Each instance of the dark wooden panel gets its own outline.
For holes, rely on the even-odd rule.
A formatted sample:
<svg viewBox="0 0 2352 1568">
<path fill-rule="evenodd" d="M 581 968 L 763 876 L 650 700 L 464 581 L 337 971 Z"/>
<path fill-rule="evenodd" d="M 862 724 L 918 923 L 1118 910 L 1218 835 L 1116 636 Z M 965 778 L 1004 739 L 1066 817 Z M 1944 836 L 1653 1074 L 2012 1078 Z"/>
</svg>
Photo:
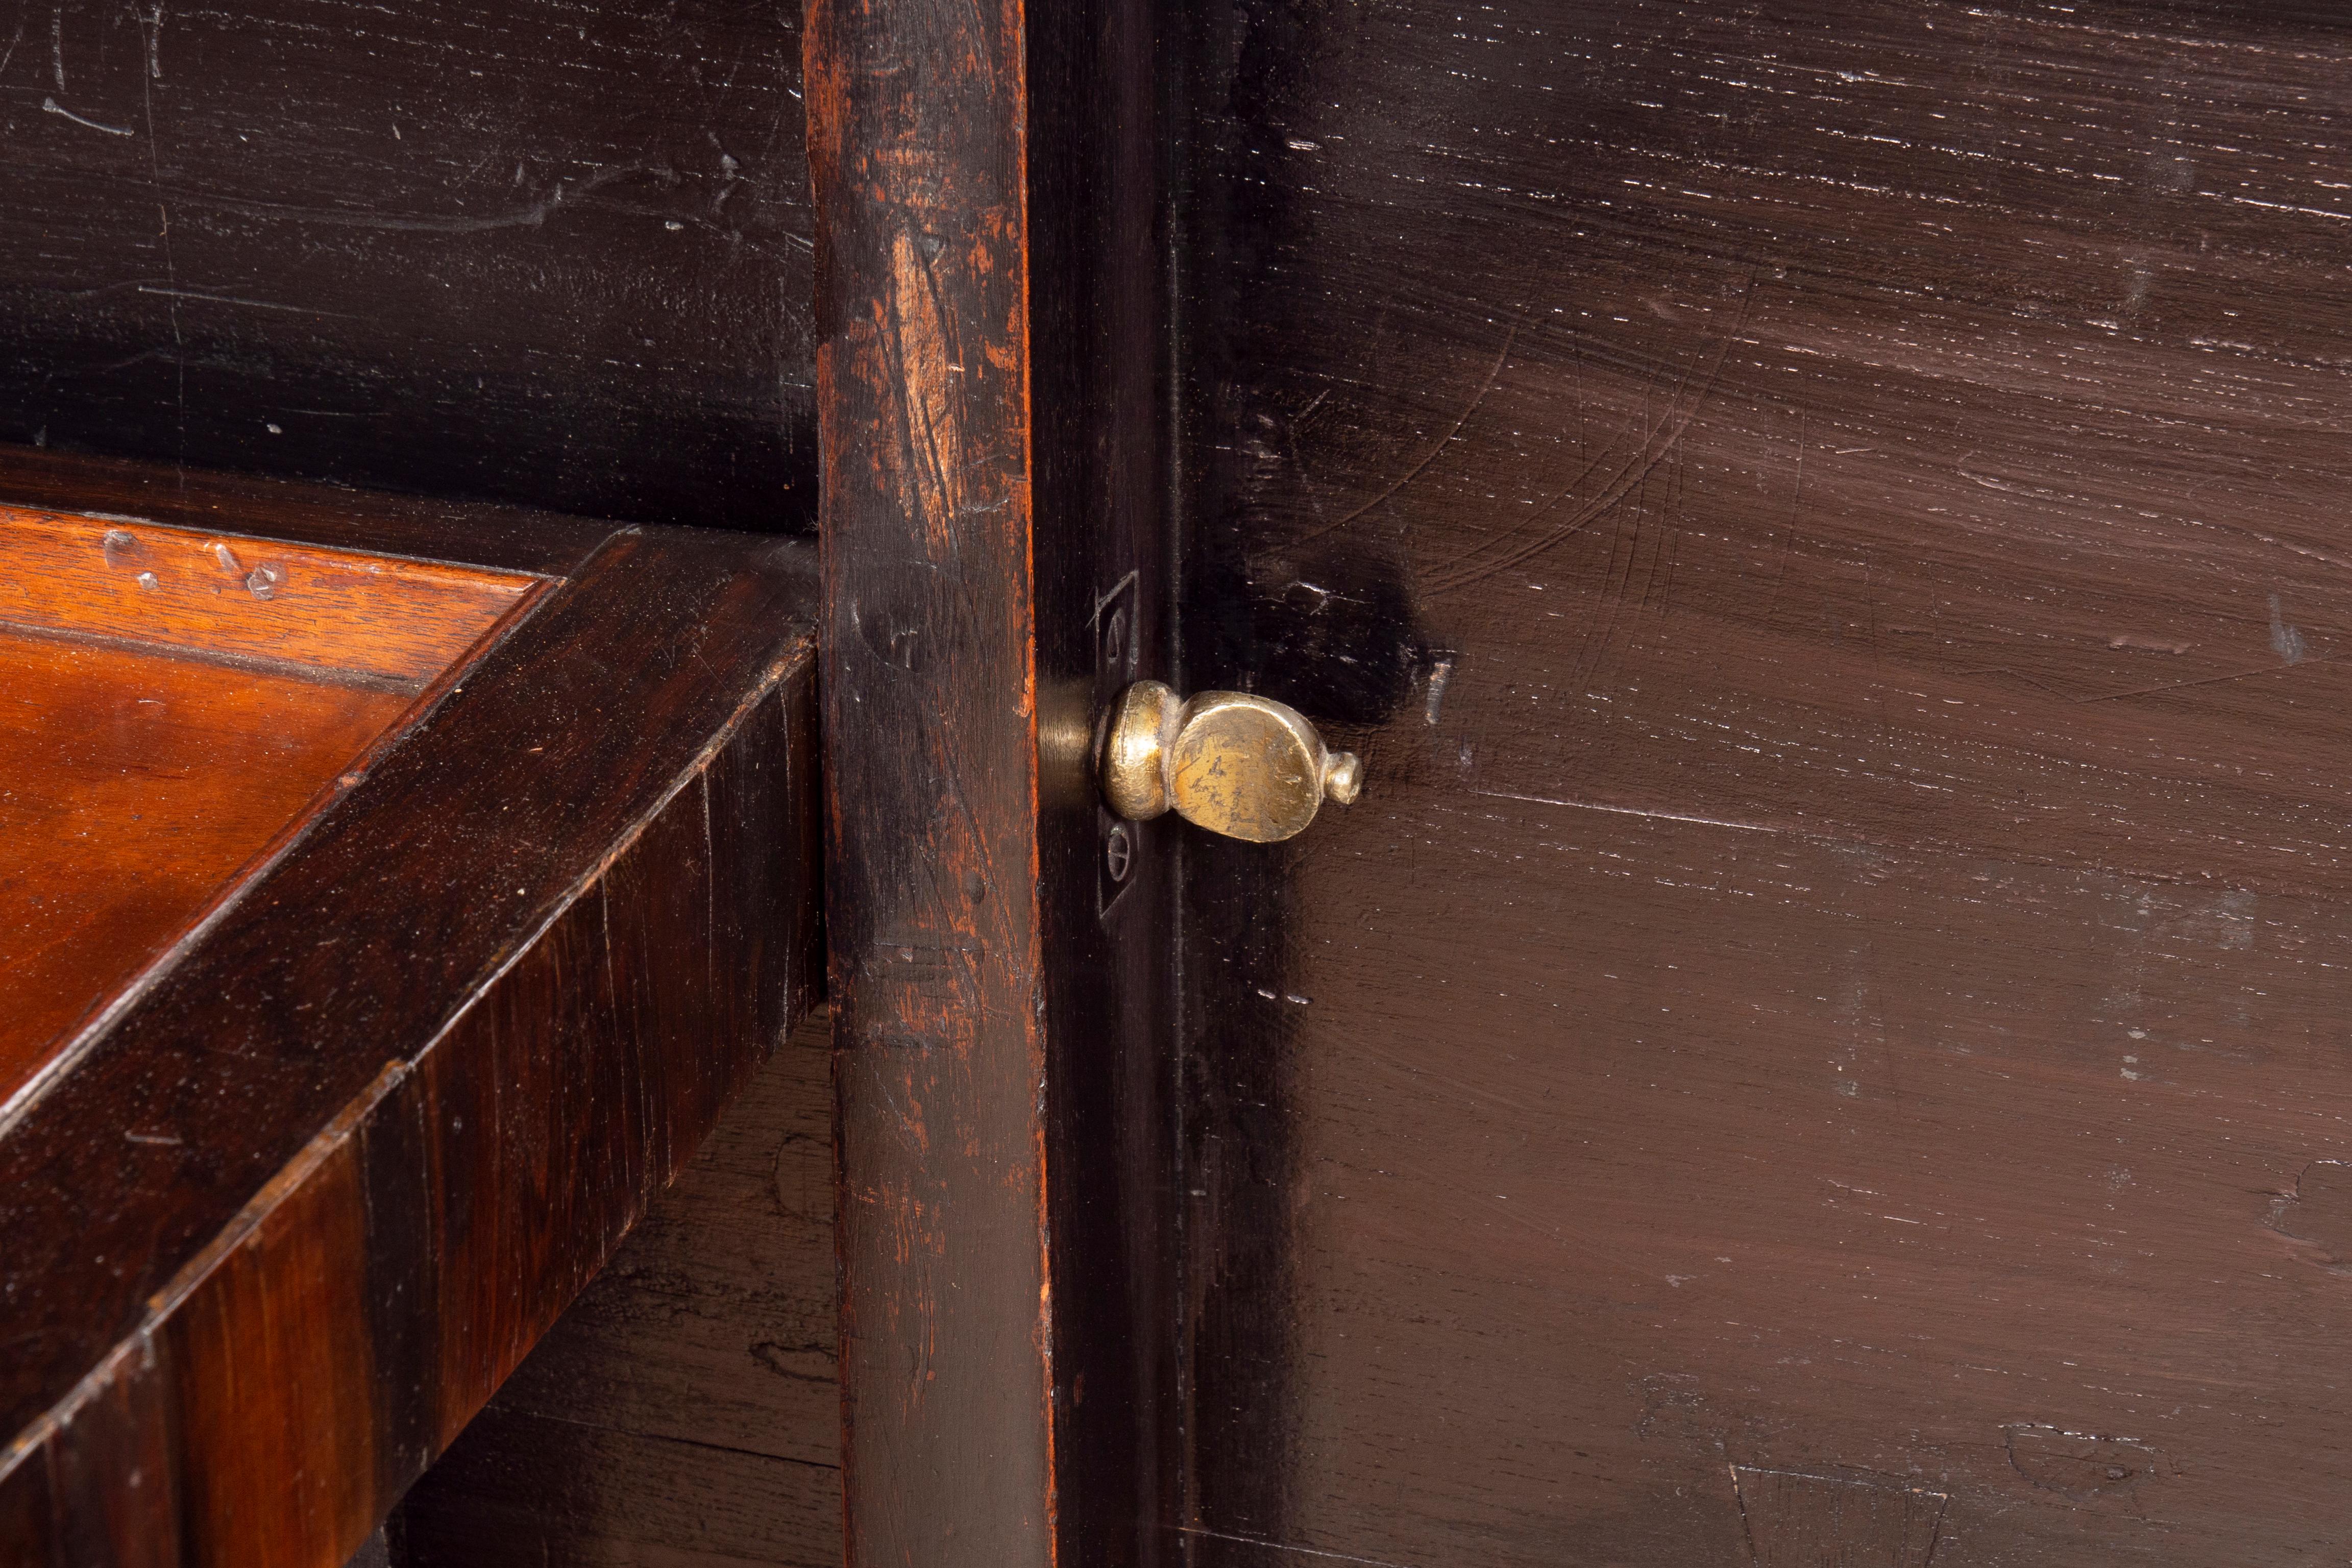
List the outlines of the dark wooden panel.
<svg viewBox="0 0 2352 1568">
<path fill-rule="evenodd" d="M 1046 1167 L 1053 1324 L 1056 1560 L 1122 1568 L 1161 1561 L 1180 1495 L 1175 1300 L 1178 1277 L 1174 1089 L 1174 823 L 1121 824 L 1104 807 L 1092 779 L 1095 725 L 1130 681 L 1173 674 L 1175 535 L 1170 410 L 1169 136 L 1160 5 L 1153 0 L 1061 0 L 1026 13 L 1027 142 L 1039 755 L 1039 838 L 1047 1026 Z M 1111 873 L 1111 835 L 1119 835 L 1121 877 Z"/>
<path fill-rule="evenodd" d="M 0 176 L 0 438 L 536 505 L 640 521 L 803 529 L 814 516 L 810 237 L 795 6 L 521 0 L 373 5 L 348 0 L 252 0 L 186 10 L 69 1 L 0 18 L 0 116 L 12 154 Z"/>
<path fill-rule="evenodd" d="M 2335 1006 L 2348 879 L 2339 656 L 2349 597 L 2341 450 L 2352 31 L 2315 7 L 1537 4 L 1466 14 L 1431 5 L 1214 8 L 1197 32 L 1186 310 L 1193 518 L 1183 632 L 1192 685 L 1244 684 L 1298 703 L 1368 758 L 1366 802 L 1276 854 L 1193 840 L 1187 862 L 1189 1405 L 1195 1559 L 1256 1565 L 1300 1549 L 1390 1563 L 2293 1563 L 2339 1552 L 2347 1405 L 2332 1370 L 2352 1331 L 2334 1258 L 2347 1089 Z"/>
<path fill-rule="evenodd" d="M 814 691 L 805 547 L 727 535 L 625 531 L 455 687 L 419 729 L 325 812 L 306 837 L 0 1136 L 0 1299 L 14 1354 L 0 1371 L 14 1432 L 9 1476 L 49 1468 L 56 1563 L 110 1561 L 96 1546 L 121 1510 L 163 1489 L 184 1531 L 173 1561 L 339 1564 L 528 1350 L 690 1151 L 729 1092 L 770 1049 L 814 989 Z M 89 1414 L 153 1384 L 139 1445 Z M 0 1561 L 45 1562 L 10 1541 Z"/>
<path fill-rule="evenodd" d="M 457 1568 L 523 1560 L 571 1563 L 716 1552 L 724 1562 L 838 1563 L 842 1552 L 837 1468 L 840 1404 L 835 1366 L 830 1020 L 820 1012 L 804 1021 L 727 1109 L 674 1185 L 653 1198 L 642 1220 L 443 1459 L 410 1490 L 394 1521 L 409 1568 Z"/>
</svg>

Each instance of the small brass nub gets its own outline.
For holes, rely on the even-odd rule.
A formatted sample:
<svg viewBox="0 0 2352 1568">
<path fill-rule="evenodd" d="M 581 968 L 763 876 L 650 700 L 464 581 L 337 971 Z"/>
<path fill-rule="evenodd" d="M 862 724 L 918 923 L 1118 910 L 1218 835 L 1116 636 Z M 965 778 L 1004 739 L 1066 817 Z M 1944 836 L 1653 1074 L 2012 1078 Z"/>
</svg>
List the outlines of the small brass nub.
<svg viewBox="0 0 2352 1568">
<path fill-rule="evenodd" d="M 1103 791 L 1116 813 L 1130 820 L 1148 820 L 1170 810 L 1211 832 L 1254 842 L 1274 842 L 1292 837 L 1310 825 L 1324 799 L 1351 805 L 1361 792 L 1361 765 L 1354 753 L 1329 752 L 1309 721 L 1285 704 L 1243 693 L 1205 691 L 1186 701 L 1161 682 L 1143 681 L 1129 688 L 1118 699 L 1105 743 L 1100 770 Z"/>
</svg>

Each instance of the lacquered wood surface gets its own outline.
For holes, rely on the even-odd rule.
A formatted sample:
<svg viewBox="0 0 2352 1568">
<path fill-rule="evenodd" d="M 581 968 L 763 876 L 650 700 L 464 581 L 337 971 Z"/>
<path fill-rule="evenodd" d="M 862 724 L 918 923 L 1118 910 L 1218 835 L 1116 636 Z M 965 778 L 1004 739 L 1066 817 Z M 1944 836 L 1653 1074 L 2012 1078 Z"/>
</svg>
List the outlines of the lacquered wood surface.
<svg viewBox="0 0 2352 1568">
<path fill-rule="evenodd" d="M 0 1136 L 0 1426 L 16 1436 L 0 1458 L 0 1562 L 52 1567 L 126 1562 L 341 1564 L 593 1274 L 814 991 L 816 890 L 810 577 L 804 547 L 709 532 L 599 531 L 551 524 L 537 548 L 565 577 L 383 755 Z M 230 484 L 295 538 L 339 531 L 342 497 Z M 395 544 L 404 526 L 357 499 L 360 525 Z M 525 543 L 493 513 L 478 519 L 495 554 Z"/>
<path fill-rule="evenodd" d="M 2345 1554 L 2352 1298 L 2344 1293 L 2346 816 L 2346 362 L 2350 32 L 2328 7 L 1537 4 L 1215 9 L 1196 37 L 1188 676 L 1294 700 L 1367 756 L 1364 801 L 1276 854 L 1197 841 L 1187 869 L 1189 1404 L 1195 1562 L 1559 1564 L 2307 1564 Z"/>
</svg>

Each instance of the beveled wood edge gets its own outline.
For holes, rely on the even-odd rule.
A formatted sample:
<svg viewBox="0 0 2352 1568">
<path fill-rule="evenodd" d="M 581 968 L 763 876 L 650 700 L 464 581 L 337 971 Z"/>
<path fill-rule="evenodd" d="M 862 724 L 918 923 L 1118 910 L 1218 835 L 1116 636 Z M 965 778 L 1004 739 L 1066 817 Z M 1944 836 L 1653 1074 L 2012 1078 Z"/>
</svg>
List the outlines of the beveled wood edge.
<svg viewBox="0 0 2352 1568">
<path fill-rule="evenodd" d="M 470 713 L 476 731 L 516 716 L 499 712 L 497 678 L 533 659 L 569 670 L 574 688 L 580 684 L 582 659 L 595 662 L 595 651 L 565 646 L 574 630 L 636 618 L 652 623 L 641 640 L 656 651 L 693 643 L 698 655 L 715 654 L 704 612 L 724 621 L 734 668 L 760 667 L 759 689 L 771 691 L 788 670 L 813 658 L 811 548 L 806 542 L 680 530 L 645 531 L 626 528 L 607 531 L 607 544 L 582 574 L 542 598 L 540 612 L 510 632 L 446 690 L 433 710 L 391 743 L 389 759 L 313 821 L 304 841 L 364 828 L 369 821 L 392 819 L 430 799 L 435 752 L 459 744 L 450 732 Z M 268 954 L 272 935 L 297 923 L 275 910 L 272 898 L 305 857 L 285 855 L 193 942 L 180 965 L 154 977 L 156 982 L 97 1031 L 80 1060 L 111 1066 L 119 1088 L 156 1089 L 152 1073 L 169 1067 L 142 1067 L 141 1039 L 179 1059 L 183 1078 L 162 1089 L 202 1097 L 205 1087 L 187 1082 L 187 1068 L 217 1067 L 218 1053 L 198 1062 L 186 1052 L 205 1049 L 206 1017 L 176 1011 L 164 992 L 203 965 L 208 952 L 233 973 L 239 943 Z M 122 1128 L 100 1109 L 65 1102 L 88 1073 L 65 1074 L 0 1135 L 0 1227 L 47 1205 L 56 1213 L 98 1209 L 95 1224 L 107 1220 L 106 1190 L 131 1190 L 141 1184 L 131 1166 L 152 1152 L 142 1145 L 110 1166 L 75 1151 L 96 1138 L 122 1135 Z M 129 1313 L 88 1306 L 109 1294 L 102 1287 L 109 1277 L 88 1279 L 94 1294 L 76 1301 L 77 1319 L 104 1319 L 120 1327 L 92 1328 L 72 1338 L 90 1343 L 94 1355 L 58 1354 L 80 1365 L 60 1384 L 34 1367 L 37 1355 L 20 1362 L 15 1380 L 0 1365 L 0 1394 L 9 1380 L 18 1384 L 19 1431 L 53 1407 L 147 1317 L 144 1308 Z M 404 991 L 398 997 L 410 1013 L 434 1012 L 436 1040 L 465 1010 L 465 1004 L 506 972 L 562 912 L 543 898 L 532 900 L 539 913 L 526 931 L 502 926 L 490 969 L 462 963 L 434 993 L 446 1000 L 430 1004 Z M 219 1221 L 203 1224 L 194 1249 L 159 1260 L 169 1267 L 152 1290 L 143 1276 L 114 1287 L 139 1300 L 166 1287 L 252 1202 L 256 1188 L 246 1188 Z M 742 678 L 729 678 L 730 658 L 721 658 L 654 688 L 674 696 L 683 688 L 689 709 L 698 686 L 742 689 Z M 607 837 L 585 868 L 575 861 L 553 903 L 560 905 L 613 863 L 618 839 Z M 206 1201 L 192 1183 L 154 1172 L 171 1204 L 201 1211 Z M 490 693 L 456 712 L 449 700 L 478 675 L 487 678 Z M 467 867 L 472 880 L 444 897 L 454 914 L 480 889 L 482 868 Z M 247 1083 L 285 1077 L 284 1064 L 263 1061 L 266 1050 L 253 1054 Z M 577 835 L 595 833 L 588 811 L 557 816 L 555 826 Z M 355 885 L 341 891 L 350 906 L 363 915 L 369 890 Z M 657 799 L 667 800 L 690 768 L 673 772 Z M 392 847 L 417 854 L 414 835 L 392 835 Z M 630 817 L 640 830 L 658 802 L 650 802 Z M 237 1152 L 205 1144 L 235 1170 Z M 316 1139 L 316 1121 L 295 1147 L 295 1158 Z M 754 642 L 772 650 L 753 661 L 743 658 Z M 615 552 L 640 559 L 638 572 L 614 559 Z M 372 1081 L 384 1070 L 380 1060 L 367 1065 L 363 1078 Z M 693 754 L 702 756 L 710 749 L 707 728 Z M 38 1342 L 44 1334 L 16 1335 L 20 1347 Z M 737 724 L 750 700 L 730 703 Z M 315 1064 L 305 1059 L 298 1068 L 310 1077 Z M 283 1155 L 270 1163 L 273 1172 L 290 1163 Z M 232 1011 L 225 1001 L 213 1006 L 226 1016 Z M 633 721 L 615 721 L 616 730 L 634 729 Z M 623 744 L 648 743 L 634 733 Z M 672 728 L 691 727 L 688 718 Z"/>
</svg>

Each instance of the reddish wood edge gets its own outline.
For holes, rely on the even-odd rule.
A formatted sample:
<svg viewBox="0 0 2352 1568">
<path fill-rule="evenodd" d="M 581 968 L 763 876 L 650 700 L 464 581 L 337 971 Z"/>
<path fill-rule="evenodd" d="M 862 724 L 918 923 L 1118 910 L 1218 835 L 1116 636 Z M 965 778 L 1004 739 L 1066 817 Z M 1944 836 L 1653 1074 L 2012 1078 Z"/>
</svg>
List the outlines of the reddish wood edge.
<svg viewBox="0 0 2352 1568">
<path fill-rule="evenodd" d="M 709 929 L 714 889 L 740 855 L 788 880 L 808 870 L 774 843 L 808 791 L 809 672 L 805 652 L 762 688 L 742 715 L 495 982 L 417 1058 L 392 1061 L 159 1293 L 134 1334 L 10 1447 L 0 1465 L 0 1494 L 46 1466 L 55 1552 L 48 1559 L 0 1540 L 0 1563 L 341 1564 L 515 1366 L 689 1154 L 729 1092 L 774 1044 L 773 1021 L 806 1007 L 814 972 L 786 961 L 762 975 L 746 951 L 761 933 Z M 725 994 L 755 984 L 781 999 L 782 1010 L 735 1007 Z M 730 833 L 709 821 L 712 794 L 740 794 Z M 712 963 L 678 962 L 707 941 Z M 692 879 L 667 876 L 682 860 L 697 863 Z M 421 1334 L 438 1353 L 414 1356 Z"/>
<path fill-rule="evenodd" d="M 18 1079 L 0 1075 L 0 1134 L 67 1070 L 97 1038 L 220 919 L 256 880 L 294 847 L 319 814 L 347 791 L 460 680 L 480 657 L 527 618 L 547 591 L 562 581 L 534 574 L 513 577 L 521 592 L 505 598 L 499 612 L 422 683 L 401 682 L 415 694 L 404 709 L 218 884 L 217 890 L 194 910 L 170 940 L 136 964 L 119 984 L 100 995 L 59 1035 L 48 1055 Z"/>
</svg>

